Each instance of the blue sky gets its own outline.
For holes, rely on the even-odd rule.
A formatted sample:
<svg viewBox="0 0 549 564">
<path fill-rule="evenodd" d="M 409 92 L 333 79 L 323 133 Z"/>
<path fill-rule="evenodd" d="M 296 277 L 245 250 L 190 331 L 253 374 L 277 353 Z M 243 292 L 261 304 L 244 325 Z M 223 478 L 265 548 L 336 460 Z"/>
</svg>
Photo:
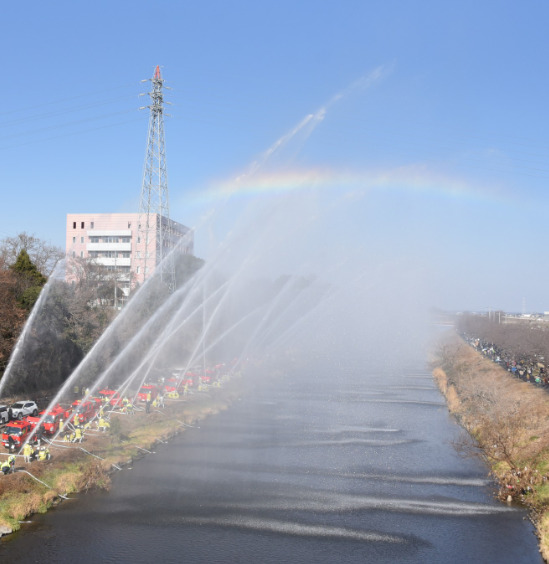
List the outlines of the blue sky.
<svg viewBox="0 0 549 564">
<path fill-rule="evenodd" d="M 231 204 L 235 210 L 253 198 L 300 190 L 310 181 L 325 193 L 361 192 L 360 205 L 347 208 L 338 219 L 339 249 L 355 240 L 368 246 L 370 262 L 398 255 L 419 263 L 429 262 L 429 278 L 436 287 L 432 305 L 456 309 L 492 309 L 549 311 L 547 244 L 548 203 L 546 186 L 549 180 L 547 110 L 549 96 L 547 23 L 549 14 L 547 2 L 337 1 L 266 1 L 138 2 L 32 2 L 3 5 L 3 32 L 0 39 L 4 62 L 0 117 L 1 217 L 0 238 L 25 231 L 63 247 L 66 213 L 137 211 L 148 121 L 142 96 L 158 63 L 170 88 L 166 140 L 172 217 L 192 227 L 233 180 L 264 159 L 267 151 L 291 132 L 295 134 L 248 183 Z M 208 258 L 208 249 L 199 230 L 196 241 L 197 253 Z M 308 115 L 312 120 L 296 131 Z"/>
</svg>

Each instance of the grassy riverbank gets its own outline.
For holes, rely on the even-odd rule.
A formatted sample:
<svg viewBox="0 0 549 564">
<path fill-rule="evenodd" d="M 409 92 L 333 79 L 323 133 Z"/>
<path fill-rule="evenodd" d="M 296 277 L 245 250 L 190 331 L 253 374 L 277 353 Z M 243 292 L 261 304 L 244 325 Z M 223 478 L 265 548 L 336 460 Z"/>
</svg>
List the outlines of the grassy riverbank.
<svg viewBox="0 0 549 564">
<path fill-rule="evenodd" d="M 440 344 L 433 360 L 433 375 L 440 389 L 446 398 L 449 409 L 468 433 L 455 444 L 461 453 L 468 456 L 479 456 L 487 462 L 499 486 L 498 497 L 505 502 L 518 501 L 527 507 L 538 534 L 540 551 L 544 559 L 549 562 L 549 425 L 549 395 L 543 390 L 517 379 L 504 369 L 481 355 L 456 336 L 452 336 Z"/>
<path fill-rule="evenodd" d="M 166 408 L 151 410 L 150 415 L 141 410 L 132 415 L 111 413 L 111 428 L 109 432 L 88 431 L 82 444 L 58 443 L 49 447 L 53 458 L 49 461 L 25 463 L 22 457 L 17 457 L 15 473 L 0 477 L 0 536 L 18 530 L 21 522 L 36 513 L 43 513 L 61 501 L 68 495 L 96 488 L 108 489 L 111 483 L 110 476 L 114 469 L 131 463 L 153 449 L 155 443 L 165 441 L 205 418 L 226 409 L 240 394 L 242 378 L 234 378 L 219 388 L 213 387 L 206 392 L 195 393 L 179 400 L 166 400 Z M 1 456 L 0 461 L 4 461 L 7 456 Z"/>
</svg>

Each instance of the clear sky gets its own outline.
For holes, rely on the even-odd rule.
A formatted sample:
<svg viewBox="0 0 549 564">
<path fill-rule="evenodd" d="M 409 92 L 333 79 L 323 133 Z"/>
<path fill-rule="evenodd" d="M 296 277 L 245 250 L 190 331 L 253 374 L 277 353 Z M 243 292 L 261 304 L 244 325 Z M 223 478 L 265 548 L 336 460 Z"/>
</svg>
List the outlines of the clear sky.
<svg viewBox="0 0 549 564">
<path fill-rule="evenodd" d="M 63 247 L 66 213 L 137 212 L 147 135 L 148 113 L 137 109 L 149 100 L 138 95 L 148 90 L 155 66 L 160 64 L 171 104 L 165 127 L 172 218 L 193 227 L 205 211 L 228 192 L 237 193 L 233 206 L 245 205 L 247 199 L 313 187 L 326 193 L 360 194 L 360 205 L 348 207 L 339 221 L 341 241 L 358 240 L 384 258 L 398 254 L 420 262 L 429 255 L 431 281 L 438 289 L 432 305 L 455 309 L 549 310 L 548 213 L 548 37 L 549 6 L 546 1 L 414 1 L 372 0 L 144 2 L 139 0 L 79 2 L 72 1 L 3 3 L 0 42 L 4 62 L 0 112 L 1 238 L 25 231 Z M 208 259 L 208 247 L 197 230 L 196 253 Z M 233 180 L 248 172 L 236 188 Z"/>
</svg>

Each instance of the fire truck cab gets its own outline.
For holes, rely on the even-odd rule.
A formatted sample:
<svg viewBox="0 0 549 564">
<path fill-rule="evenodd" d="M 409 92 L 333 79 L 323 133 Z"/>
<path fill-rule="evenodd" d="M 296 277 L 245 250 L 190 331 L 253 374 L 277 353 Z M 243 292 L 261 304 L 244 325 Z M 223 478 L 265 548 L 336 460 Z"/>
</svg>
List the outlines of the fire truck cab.
<svg viewBox="0 0 549 564">
<path fill-rule="evenodd" d="M 2 432 L 2 442 L 5 448 L 12 450 L 19 449 L 23 444 L 33 429 L 32 423 L 26 420 L 22 420 L 18 421 L 14 421 L 5 426 Z"/>
<path fill-rule="evenodd" d="M 91 398 L 93 399 L 85 401 L 80 400 L 76 400 L 72 405 L 73 407 L 74 419 L 75 423 L 78 416 L 78 422 L 82 424 L 87 422 L 94 417 L 98 410 L 101 404 L 100 400 L 95 398 Z"/>
<path fill-rule="evenodd" d="M 158 389 L 156 385 L 152 384 L 144 384 L 140 389 L 137 396 L 139 401 L 146 401 L 149 391 L 151 395 L 151 400 L 153 400 L 157 397 L 158 393 Z"/>
<path fill-rule="evenodd" d="M 49 435 L 55 435 L 59 428 L 60 421 L 62 420 L 67 421 L 71 414 L 71 410 L 68 410 L 62 407 L 58 404 L 50 411 L 45 414 L 43 424 L 44 428 L 44 432 Z M 45 412 L 41 412 L 40 416 L 43 416 Z"/>
<path fill-rule="evenodd" d="M 118 392 L 114 390 L 108 389 L 110 388 L 106 388 L 99 391 L 98 394 L 99 398 L 105 403 L 107 403 L 113 406 L 117 406 L 122 404 L 122 398 Z"/>
</svg>

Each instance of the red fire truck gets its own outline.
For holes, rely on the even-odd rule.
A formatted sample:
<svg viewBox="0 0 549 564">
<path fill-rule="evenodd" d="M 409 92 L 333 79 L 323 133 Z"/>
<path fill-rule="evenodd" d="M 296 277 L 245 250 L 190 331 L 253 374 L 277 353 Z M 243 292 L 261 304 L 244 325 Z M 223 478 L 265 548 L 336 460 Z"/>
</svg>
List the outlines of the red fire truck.
<svg viewBox="0 0 549 564">
<path fill-rule="evenodd" d="M 152 394 L 151 395 L 151 401 L 157 397 L 158 393 L 158 389 L 156 385 L 152 384 L 144 384 L 140 389 L 137 396 L 139 401 L 146 401 L 148 393 Z"/>
<path fill-rule="evenodd" d="M 92 398 L 89 400 L 84 401 L 80 400 L 76 400 L 72 405 L 73 409 L 73 415 L 72 419 L 76 422 L 77 416 L 79 424 L 84 424 L 94 417 L 101 405 L 101 400 L 98 398 Z"/>
<path fill-rule="evenodd" d="M 99 391 L 98 394 L 99 398 L 106 403 L 110 404 L 112 406 L 118 406 L 122 404 L 122 398 L 118 392 L 108 388 L 106 388 Z"/>
<path fill-rule="evenodd" d="M 39 416 L 45 416 L 43 422 L 44 430 L 45 434 L 51 435 L 55 435 L 59 429 L 59 425 L 61 420 L 66 421 L 69 419 L 73 409 L 67 409 L 62 407 L 61 405 L 57 404 L 54 408 L 45 414 L 45 412 L 41 412 Z"/>
<path fill-rule="evenodd" d="M 11 422 L 2 429 L 2 442 L 5 448 L 7 448 L 13 451 L 20 448 L 34 428 L 33 424 L 25 419 Z"/>
</svg>

